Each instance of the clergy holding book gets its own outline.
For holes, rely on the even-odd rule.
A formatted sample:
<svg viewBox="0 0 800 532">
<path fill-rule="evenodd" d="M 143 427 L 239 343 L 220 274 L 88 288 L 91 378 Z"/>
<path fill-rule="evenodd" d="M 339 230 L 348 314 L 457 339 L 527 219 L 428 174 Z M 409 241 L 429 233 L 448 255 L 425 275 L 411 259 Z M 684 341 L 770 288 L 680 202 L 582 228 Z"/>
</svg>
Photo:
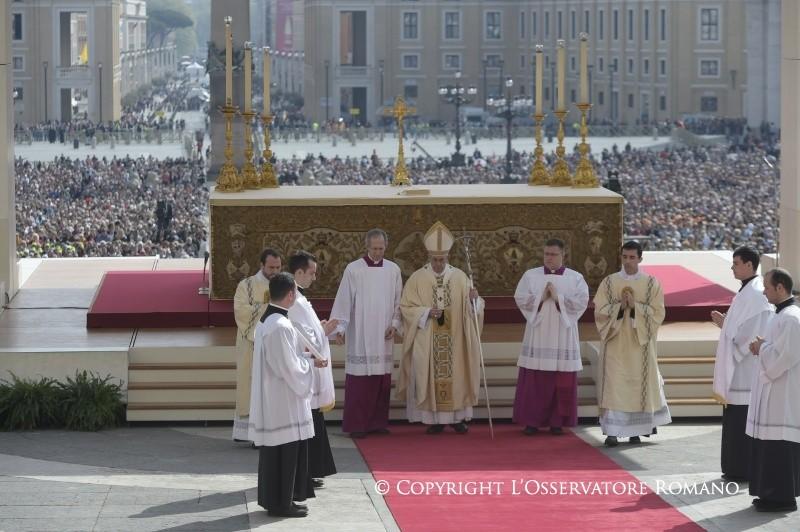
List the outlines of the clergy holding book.
<svg viewBox="0 0 800 532">
<path fill-rule="evenodd" d="M 311 407 L 311 399 L 313 383 L 313 367 L 322 368 L 328 366 L 328 361 L 310 354 L 288 316 L 289 310 L 295 302 L 297 293 L 294 277 L 287 272 L 275 274 L 270 281 L 270 303 L 255 329 L 249 432 L 249 437 L 259 449 L 258 488 L 258 504 L 268 510 L 269 515 L 283 517 L 306 517 L 308 508 L 296 502 L 314 496 L 313 488 L 309 482 L 308 459 L 308 441 L 315 435 Z"/>
<path fill-rule="evenodd" d="M 254 333 L 256 325 L 266 310 L 269 299 L 269 281 L 282 267 L 281 257 L 277 251 L 268 248 L 263 250 L 260 256 L 260 270 L 254 275 L 246 278 L 239 282 L 234 297 L 234 314 L 237 327 L 236 346 L 236 406 L 232 438 L 236 441 L 242 442 L 248 440 L 248 419 L 250 404 L 252 361 L 254 346 Z"/>
<path fill-rule="evenodd" d="M 288 269 L 294 276 L 297 286 L 296 300 L 289 310 L 288 316 L 298 333 L 311 343 L 319 355 L 327 361 L 331 361 L 330 345 L 327 337 L 337 325 L 335 320 L 320 321 L 314 309 L 306 296 L 306 292 L 316 279 L 317 263 L 315 256 L 301 249 L 288 259 Z M 315 435 L 309 442 L 309 472 L 314 488 L 321 488 L 323 484 L 322 478 L 337 473 L 328 437 L 324 416 L 324 412 L 332 410 L 335 405 L 335 391 L 331 364 L 324 367 L 312 369 L 312 387 L 311 406 Z"/>
<path fill-rule="evenodd" d="M 618 445 L 618 437 L 628 437 L 631 443 L 640 443 L 640 436 L 649 436 L 656 432 L 656 427 L 670 423 L 671 418 L 664 394 L 663 381 L 658 367 L 656 345 L 658 329 L 665 318 L 665 309 L 663 291 L 657 279 L 638 270 L 642 259 L 642 247 L 637 241 L 628 241 L 622 247 L 622 270 L 607 277 L 601 281 L 594 299 L 595 322 L 601 338 L 601 347 L 598 359 L 598 372 L 596 378 L 601 429 L 606 436 L 605 444 L 610 447 Z"/>
<path fill-rule="evenodd" d="M 788 512 L 797 510 L 796 497 L 800 496 L 800 311 L 792 295 L 793 281 L 787 270 L 776 268 L 764 275 L 764 293 L 769 302 L 775 305 L 776 314 L 772 317 L 763 338 L 759 336 L 750 345 L 750 351 L 756 359 L 756 374 L 753 385 L 747 418 L 746 433 L 753 438 L 750 467 L 749 494 L 758 497 L 752 501 L 756 510 L 763 512 Z"/>
<path fill-rule="evenodd" d="M 405 331 L 397 394 L 399 398 L 406 400 L 408 421 L 428 424 L 427 434 L 439 434 L 450 424 L 457 434 L 467 434 L 468 428 L 465 422 L 472 418 L 473 406 L 477 404 L 480 381 L 480 331 L 482 327 L 484 302 L 463 271 L 450 265 L 448 256 L 455 239 L 449 229 L 440 222 L 436 222 L 423 238 L 430 262 L 412 274 L 405 286 L 401 303 Z"/>
<path fill-rule="evenodd" d="M 714 396 L 723 406 L 721 452 L 721 469 L 723 479 L 733 481 L 745 481 L 749 478 L 750 446 L 751 439 L 745 434 L 748 407 L 757 359 L 749 353 L 749 344 L 757 336 L 762 335 L 774 311 L 763 293 L 764 285 L 756 272 L 759 265 L 759 253 L 748 247 L 739 247 L 733 252 L 732 270 L 734 277 L 743 284 L 733 299 L 726 314 L 715 311 L 711 313 L 712 322 L 722 329 L 716 352 L 713 384 Z"/>
<path fill-rule="evenodd" d="M 395 334 L 400 334 L 401 322 L 399 306 L 402 289 L 402 278 L 399 266 L 384 257 L 389 238 L 384 231 L 376 228 L 368 231 L 365 238 L 366 254 L 346 266 L 331 312 L 330 317 L 338 322 L 334 335 L 334 343 L 347 345 L 345 369 L 345 395 L 342 430 L 355 438 L 363 438 L 369 433 L 388 433 L 391 386 L 391 376 L 394 366 L 393 352 Z"/>
<path fill-rule="evenodd" d="M 578 322 L 588 306 L 589 294 L 588 286 L 581 274 L 564 266 L 565 242 L 554 237 L 545 242 L 543 254 L 544 266 L 526 271 L 518 284 L 515 294 L 515 300 L 526 321 L 522 350 L 518 362 L 519 370 L 513 412 L 513 421 L 524 426 L 525 435 L 535 435 L 540 427 L 549 427 L 552 434 L 563 434 L 563 427 L 577 426 L 577 376 L 582 368 Z"/>
</svg>

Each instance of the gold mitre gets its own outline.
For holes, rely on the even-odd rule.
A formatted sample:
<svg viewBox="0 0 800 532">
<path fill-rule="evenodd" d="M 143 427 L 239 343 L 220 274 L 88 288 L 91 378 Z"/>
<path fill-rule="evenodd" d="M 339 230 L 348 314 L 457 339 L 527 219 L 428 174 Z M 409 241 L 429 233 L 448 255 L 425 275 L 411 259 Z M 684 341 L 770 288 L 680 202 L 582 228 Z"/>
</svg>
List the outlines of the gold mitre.
<svg viewBox="0 0 800 532">
<path fill-rule="evenodd" d="M 435 256 L 444 256 L 448 255 L 454 243 L 455 239 L 450 230 L 442 222 L 438 221 L 433 224 L 424 237 L 424 244 L 429 254 Z"/>
</svg>

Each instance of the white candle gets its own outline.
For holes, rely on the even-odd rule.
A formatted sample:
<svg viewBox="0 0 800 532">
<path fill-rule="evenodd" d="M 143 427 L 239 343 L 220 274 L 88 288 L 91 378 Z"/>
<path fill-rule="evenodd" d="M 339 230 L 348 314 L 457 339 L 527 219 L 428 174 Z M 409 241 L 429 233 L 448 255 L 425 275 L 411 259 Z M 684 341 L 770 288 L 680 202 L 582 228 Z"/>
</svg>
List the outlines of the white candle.
<svg viewBox="0 0 800 532">
<path fill-rule="evenodd" d="M 580 92 L 580 103 L 589 103 L 588 71 L 588 34 L 584 33 L 580 34 L 579 62 L 580 74 L 579 72 Z"/>
<path fill-rule="evenodd" d="M 252 52 L 251 47 L 252 46 L 250 42 L 245 42 L 244 45 L 244 112 L 249 113 L 251 110 L 252 97 L 251 82 Z"/>
<path fill-rule="evenodd" d="M 270 115 L 270 63 L 271 59 L 269 47 L 264 47 L 263 50 L 263 115 Z"/>
<path fill-rule="evenodd" d="M 565 53 L 566 53 L 564 40 L 558 40 L 557 43 L 557 111 L 565 110 Z"/>
<path fill-rule="evenodd" d="M 535 95 L 536 115 L 544 115 L 543 98 L 543 66 L 543 45 L 539 44 L 535 46 L 535 65 L 536 71 L 535 78 Z"/>
<path fill-rule="evenodd" d="M 232 105 L 232 38 L 231 25 L 232 19 L 230 16 L 226 16 L 224 20 L 225 24 L 225 49 L 226 53 L 225 88 L 225 102 L 227 106 Z"/>
</svg>

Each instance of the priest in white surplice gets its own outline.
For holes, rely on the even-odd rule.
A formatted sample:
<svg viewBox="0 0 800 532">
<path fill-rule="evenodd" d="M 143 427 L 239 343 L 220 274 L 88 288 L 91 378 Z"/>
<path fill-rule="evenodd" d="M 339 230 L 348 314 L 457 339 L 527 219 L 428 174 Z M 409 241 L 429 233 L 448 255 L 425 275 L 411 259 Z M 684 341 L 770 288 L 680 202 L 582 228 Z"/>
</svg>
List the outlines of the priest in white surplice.
<svg viewBox="0 0 800 532">
<path fill-rule="evenodd" d="M 269 279 L 281 270 L 281 257 L 277 251 L 267 248 L 260 254 L 260 269 L 256 274 L 240 281 L 234 296 L 234 313 L 237 326 L 236 349 L 236 406 L 232 436 L 235 441 L 247 441 L 251 385 L 252 361 L 254 346 L 254 332 L 256 325 L 266 310 L 269 300 Z"/>
<path fill-rule="evenodd" d="M 800 496 L 800 311 L 792 295 L 793 280 L 787 271 L 782 269 L 773 269 L 764 276 L 764 292 L 769 302 L 775 305 L 776 313 L 770 322 L 763 338 L 758 337 L 750 344 L 750 351 L 757 358 L 756 375 L 753 385 L 747 420 L 746 433 L 753 438 L 749 484 L 749 494 L 758 497 L 752 502 L 756 510 L 764 512 L 788 512 L 797 510 L 796 497 Z"/>
<path fill-rule="evenodd" d="M 605 445 L 612 447 L 618 445 L 618 437 L 629 437 L 630 443 L 640 443 L 640 436 L 650 436 L 658 426 L 670 423 L 671 418 L 664 394 L 663 381 L 657 364 L 657 332 L 665 316 L 664 295 L 656 278 L 638 270 L 642 259 L 642 247 L 637 241 L 629 241 L 623 245 L 621 254 L 622 270 L 607 277 L 600 283 L 594 299 L 595 323 L 600 334 L 601 342 L 596 379 L 601 428 L 606 436 Z"/>
<path fill-rule="evenodd" d="M 391 381 L 391 375 L 394 365 L 393 351 L 395 335 L 401 332 L 401 322 L 399 306 L 402 289 L 402 278 L 399 266 L 383 257 L 389 242 L 386 233 L 380 229 L 372 229 L 365 236 L 366 255 L 348 265 L 345 270 L 329 317 L 338 322 L 334 342 L 340 344 L 346 342 L 347 347 L 344 408 L 342 430 L 355 438 L 363 438 L 368 433 L 388 433 Z"/>
<path fill-rule="evenodd" d="M 267 509 L 270 516 L 291 517 L 303 517 L 307 515 L 307 508 L 294 502 L 314 496 L 313 488 L 309 482 L 308 463 L 308 440 L 314 436 L 311 402 L 313 379 L 312 366 L 325 367 L 328 360 L 311 358 L 288 317 L 288 310 L 296 300 L 296 285 L 293 276 L 287 273 L 277 273 L 270 281 L 271 302 L 256 327 L 254 335 L 255 347 L 253 360 L 252 383 L 248 438 L 259 448 L 258 504 Z"/>
<path fill-rule="evenodd" d="M 552 434 L 563 434 L 563 427 L 577 426 L 577 376 L 582 368 L 578 326 L 578 321 L 588 307 L 589 293 L 588 286 L 581 274 L 564 266 L 565 242 L 554 237 L 545 243 L 543 253 L 543 266 L 527 271 L 518 284 L 515 294 L 515 300 L 526 321 L 522 350 L 518 362 L 519 370 L 513 412 L 513 421 L 524 426 L 523 432 L 529 436 L 537 433 L 539 427 L 549 427 Z"/>
<path fill-rule="evenodd" d="M 751 440 L 745 433 L 748 407 L 756 364 L 756 359 L 749 353 L 749 344 L 757 336 L 763 336 L 773 310 L 763 293 L 763 283 L 756 273 L 759 265 L 759 254 L 749 247 L 741 247 L 734 250 L 732 266 L 733 276 L 743 283 L 725 315 L 716 311 L 711 313 L 712 322 L 722 329 L 716 353 L 713 388 L 715 397 L 723 406 L 721 450 L 721 468 L 723 479 L 733 481 L 746 481 L 749 475 L 750 449 Z"/>
<path fill-rule="evenodd" d="M 465 273 L 449 264 L 448 256 L 454 241 L 452 233 L 440 222 L 436 222 L 424 236 L 424 243 L 429 255 L 429 263 L 410 276 L 404 289 L 401 304 L 405 332 L 398 384 L 397 397 L 406 400 L 408 420 L 428 424 L 427 434 L 440 434 L 446 425 L 451 425 L 458 434 L 464 434 L 469 430 L 465 422 L 472 418 L 473 406 L 477 404 L 480 379 L 480 332 L 482 328 L 484 302 Z M 477 321 L 473 307 L 473 303 L 477 308 Z"/>
<path fill-rule="evenodd" d="M 320 321 L 314 309 L 306 296 L 306 291 L 316 279 L 317 261 L 313 255 L 305 251 L 298 251 L 288 259 L 288 269 L 294 276 L 297 286 L 297 297 L 295 303 L 290 307 L 288 316 L 300 334 L 304 334 L 325 360 L 331 361 L 330 347 L 327 335 L 331 333 L 336 325 L 335 321 Z M 321 368 L 313 368 L 312 372 L 313 378 L 311 404 L 315 435 L 309 442 L 309 473 L 315 488 L 321 488 L 323 484 L 322 478 L 337 473 L 328 437 L 324 416 L 324 412 L 332 410 L 335 404 L 335 394 L 332 368 L 329 364 Z"/>
</svg>

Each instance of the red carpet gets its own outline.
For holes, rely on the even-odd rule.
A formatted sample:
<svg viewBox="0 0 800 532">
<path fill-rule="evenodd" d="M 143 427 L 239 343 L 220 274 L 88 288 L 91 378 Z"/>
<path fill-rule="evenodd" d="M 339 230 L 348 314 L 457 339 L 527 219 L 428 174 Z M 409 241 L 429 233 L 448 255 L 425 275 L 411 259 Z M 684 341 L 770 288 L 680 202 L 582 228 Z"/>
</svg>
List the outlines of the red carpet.
<svg viewBox="0 0 800 532">
<path fill-rule="evenodd" d="M 87 315 L 87 328 L 114 328 L 161 327 L 166 328 L 222 326 L 235 326 L 231 301 L 209 301 L 207 297 L 198 295 L 197 290 L 202 284 L 201 271 L 130 271 L 108 272 L 103 278 Z M 665 266 L 649 266 L 643 269 L 660 279 L 665 295 L 666 321 L 707 321 L 712 310 L 726 311 L 734 293 L 681 266 Z M 486 323 L 520 323 L 524 320 L 511 297 L 486 297 Z M 332 305 L 331 298 L 317 299 L 312 297 L 312 302 L 322 318 L 327 317 Z M 593 321 L 592 308 L 589 308 L 581 321 Z"/>
<path fill-rule="evenodd" d="M 488 425 L 473 425 L 468 436 L 457 435 L 449 428 L 439 436 L 427 436 L 422 425 L 392 427 L 392 435 L 370 437 L 356 442 L 376 481 L 386 481 L 389 490 L 385 499 L 395 519 L 402 531 L 543 530 L 652 530 L 695 531 L 702 529 L 651 491 L 641 486 L 638 480 L 607 457 L 571 433 L 559 437 L 546 434 L 529 437 L 522 434 L 519 427 L 512 425 L 495 426 L 495 440 L 490 440 Z M 400 494 L 427 489 L 423 485 L 412 482 L 451 482 L 455 490 L 471 481 L 484 483 L 484 494 L 476 486 L 474 495 L 448 493 L 446 484 L 431 488 L 430 495 Z M 570 484 L 565 485 L 566 494 L 543 494 L 546 488 L 551 492 L 563 490 L 552 482 L 579 482 L 575 490 L 582 490 L 582 494 L 570 494 Z M 618 483 L 634 484 L 636 492 L 630 493 Z"/>
</svg>

